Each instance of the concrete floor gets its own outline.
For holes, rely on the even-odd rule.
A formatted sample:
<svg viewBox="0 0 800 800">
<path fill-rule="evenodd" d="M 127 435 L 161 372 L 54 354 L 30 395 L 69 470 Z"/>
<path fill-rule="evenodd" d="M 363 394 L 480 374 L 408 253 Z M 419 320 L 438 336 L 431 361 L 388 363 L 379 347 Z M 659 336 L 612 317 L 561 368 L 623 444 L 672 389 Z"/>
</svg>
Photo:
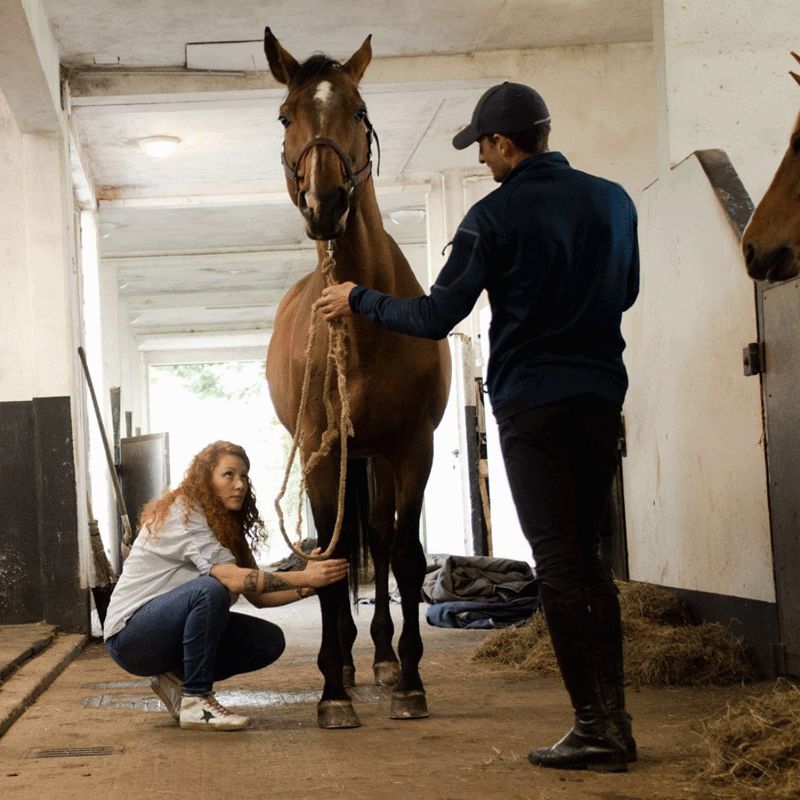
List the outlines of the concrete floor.
<svg viewBox="0 0 800 800">
<path fill-rule="evenodd" d="M 112 662 L 99 642 L 91 642 L 0 740 L 0 796 L 4 799 L 168 798 L 265 797 L 275 800 L 323 797 L 327 800 L 389 800 L 406 794 L 438 800 L 487 797 L 508 800 L 667 800 L 709 797 L 693 777 L 701 762 L 700 740 L 693 731 L 702 715 L 714 714 L 746 691 L 741 689 L 648 689 L 630 694 L 641 758 L 626 775 L 547 771 L 531 766 L 524 758 L 530 747 L 552 743 L 571 723 L 566 696 L 558 679 L 533 679 L 506 669 L 471 662 L 470 655 L 488 632 L 431 628 L 422 620 L 425 654 L 422 667 L 432 717 L 426 720 L 396 721 L 388 719 L 389 692 L 371 685 L 370 607 L 361 605 L 356 656 L 358 685 L 352 695 L 363 725 L 356 730 L 324 731 L 316 726 L 315 705 L 322 683 L 315 664 L 320 625 L 316 599 L 279 609 L 251 612 L 271 618 L 285 629 L 288 647 L 282 659 L 270 668 L 221 683 L 217 688 L 221 700 L 253 717 L 253 727 L 242 733 L 182 732 L 150 691 L 146 680 L 127 675 Z M 399 627 L 399 606 L 392 609 Z"/>
</svg>

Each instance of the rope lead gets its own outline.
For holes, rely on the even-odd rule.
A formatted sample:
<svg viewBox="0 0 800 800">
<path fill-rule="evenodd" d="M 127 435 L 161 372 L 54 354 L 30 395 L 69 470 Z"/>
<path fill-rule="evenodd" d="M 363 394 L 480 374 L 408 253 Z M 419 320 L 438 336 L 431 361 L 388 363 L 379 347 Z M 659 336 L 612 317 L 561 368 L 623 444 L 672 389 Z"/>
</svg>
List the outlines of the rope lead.
<svg viewBox="0 0 800 800">
<path fill-rule="evenodd" d="M 284 516 L 280 503 L 285 494 L 291 470 L 297 450 L 303 443 L 302 419 L 307 403 L 311 371 L 311 357 L 317 334 L 317 319 L 321 297 L 312 306 L 305 356 L 305 369 L 293 440 L 282 484 L 274 504 L 278 516 L 281 533 L 286 543 L 296 555 L 305 560 L 326 560 L 332 555 L 339 541 L 343 519 L 347 464 L 347 436 L 354 436 L 346 383 L 347 332 L 343 320 L 339 319 L 329 323 L 328 347 L 323 388 L 323 400 L 326 413 L 327 427 L 321 438 L 319 448 L 310 455 L 306 463 L 302 465 L 296 527 L 297 543 L 291 541 L 285 529 Z M 340 467 L 337 516 L 331 541 L 324 552 L 316 555 L 306 554 L 299 545 L 301 539 L 302 513 L 302 499 L 308 476 L 319 462 L 330 452 L 338 433 L 340 443 Z M 326 256 L 321 265 L 326 287 L 335 283 L 333 272 L 335 265 L 333 240 L 327 240 Z M 340 412 L 338 426 L 330 393 L 332 376 L 334 369 L 336 373 L 337 392 L 340 402 Z"/>
</svg>

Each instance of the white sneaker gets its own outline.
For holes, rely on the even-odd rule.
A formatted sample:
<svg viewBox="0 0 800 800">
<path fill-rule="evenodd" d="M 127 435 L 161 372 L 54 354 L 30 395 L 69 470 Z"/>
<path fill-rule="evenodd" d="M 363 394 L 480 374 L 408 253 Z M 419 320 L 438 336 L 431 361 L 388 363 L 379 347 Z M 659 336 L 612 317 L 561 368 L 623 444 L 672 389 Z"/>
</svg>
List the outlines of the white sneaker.
<svg viewBox="0 0 800 800">
<path fill-rule="evenodd" d="M 169 712 L 176 721 L 180 719 L 181 699 L 181 681 L 173 672 L 169 671 L 150 678 L 150 684 L 151 688 L 164 704 Z"/>
<path fill-rule="evenodd" d="M 234 714 L 222 706 L 216 699 L 213 692 L 202 696 L 183 696 L 180 708 L 179 722 L 182 729 L 210 730 L 230 731 L 235 730 L 243 730 L 250 725 L 249 717 Z"/>
</svg>

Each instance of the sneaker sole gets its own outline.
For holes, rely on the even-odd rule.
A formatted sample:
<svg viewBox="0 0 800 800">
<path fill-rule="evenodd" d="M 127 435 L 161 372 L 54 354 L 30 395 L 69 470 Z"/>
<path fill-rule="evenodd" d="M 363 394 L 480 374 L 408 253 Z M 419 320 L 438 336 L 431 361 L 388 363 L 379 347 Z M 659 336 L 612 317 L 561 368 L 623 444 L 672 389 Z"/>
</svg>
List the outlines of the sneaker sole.
<svg viewBox="0 0 800 800">
<path fill-rule="evenodd" d="M 180 721 L 180 716 L 179 711 L 173 711 L 171 699 L 167 693 L 163 691 L 158 682 L 150 684 L 153 691 L 159 698 L 167 710 L 176 721 Z"/>
<path fill-rule="evenodd" d="M 184 730 L 199 730 L 213 732 L 229 732 L 242 731 L 247 729 L 250 725 L 231 727 L 226 727 L 219 725 L 214 725 L 204 722 L 180 722 L 180 728 Z"/>
</svg>

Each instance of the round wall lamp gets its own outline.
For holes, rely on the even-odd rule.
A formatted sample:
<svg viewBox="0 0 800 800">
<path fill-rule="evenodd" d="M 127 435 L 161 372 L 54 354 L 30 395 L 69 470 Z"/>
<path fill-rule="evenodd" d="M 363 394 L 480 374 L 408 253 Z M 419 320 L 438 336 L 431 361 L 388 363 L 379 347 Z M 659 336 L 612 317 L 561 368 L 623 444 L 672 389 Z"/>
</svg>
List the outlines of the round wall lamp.
<svg viewBox="0 0 800 800">
<path fill-rule="evenodd" d="M 161 158 L 168 156 L 174 151 L 181 140 L 177 137 L 159 135 L 150 137 L 142 138 L 137 141 L 139 148 L 150 157 Z"/>
</svg>

